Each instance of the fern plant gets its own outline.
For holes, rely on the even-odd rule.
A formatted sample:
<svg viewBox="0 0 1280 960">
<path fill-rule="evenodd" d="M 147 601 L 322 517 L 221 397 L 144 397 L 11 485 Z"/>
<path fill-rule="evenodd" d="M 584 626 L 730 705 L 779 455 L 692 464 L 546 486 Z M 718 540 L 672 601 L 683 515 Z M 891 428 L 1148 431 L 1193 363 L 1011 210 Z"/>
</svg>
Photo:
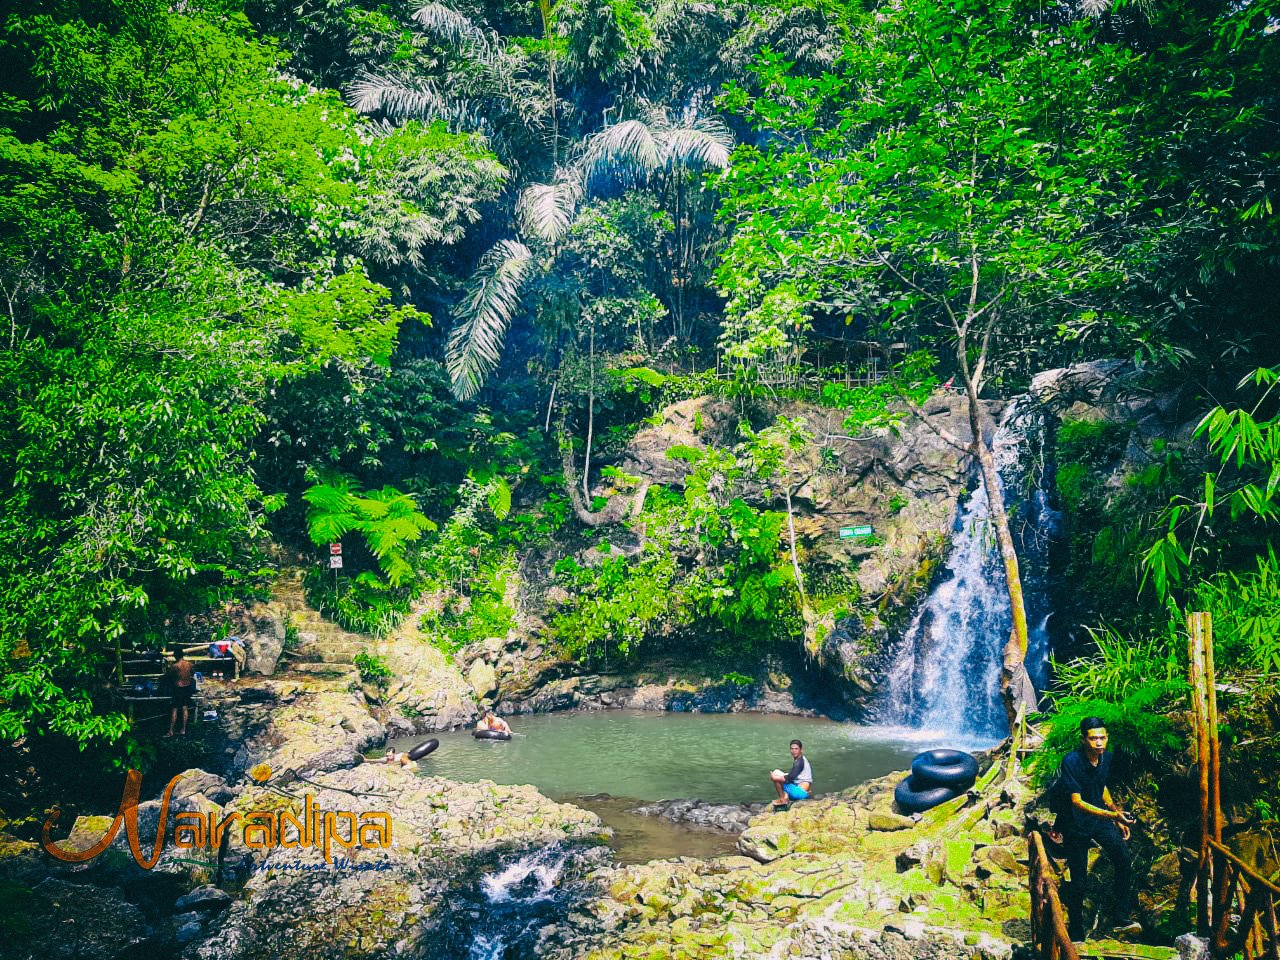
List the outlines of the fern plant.
<svg viewBox="0 0 1280 960">
<path fill-rule="evenodd" d="M 383 573 L 393 586 L 403 586 L 415 577 L 416 571 L 408 556 L 408 548 L 426 532 L 436 529 L 436 525 L 420 511 L 413 496 L 389 486 L 363 495 L 352 479 L 339 473 L 328 473 L 302 494 L 309 506 L 307 517 L 310 539 L 317 545 L 340 541 L 344 535 L 354 532 L 361 534 L 371 554 L 376 558 Z"/>
</svg>

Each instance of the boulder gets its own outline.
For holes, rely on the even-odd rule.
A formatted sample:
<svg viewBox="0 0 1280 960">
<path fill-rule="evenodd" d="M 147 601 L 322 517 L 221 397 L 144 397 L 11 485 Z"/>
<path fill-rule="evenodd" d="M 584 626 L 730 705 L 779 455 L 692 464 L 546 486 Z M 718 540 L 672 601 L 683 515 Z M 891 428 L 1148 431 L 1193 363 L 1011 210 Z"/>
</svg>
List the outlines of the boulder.
<svg viewBox="0 0 1280 960">
<path fill-rule="evenodd" d="M 345 690 L 337 690 L 320 680 L 280 685 L 265 680 L 261 686 L 272 685 L 278 695 L 271 709 L 241 706 L 225 712 L 219 720 L 230 730 L 243 730 L 243 738 L 231 761 L 234 771 L 243 772 L 258 764 L 265 764 L 275 771 L 294 770 L 298 775 L 350 767 L 359 763 L 363 752 L 385 741 L 382 725 L 371 716 L 362 696 Z"/>
<path fill-rule="evenodd" d="M 242 638 L 245 642 L 246 654 L 245 673 L 269 676 L 275 673 L 284 650 L 287 633 L 287 622 L 288 614 L 278 603 L 252 605 L 248 610 L 247 623 Z"/>
<path fill-rule="evenodd" d="M 232 896 L 219 888 L 212 885 L 204 885 L 196 888 L 176 901 L 174 906 L 175 912 L 198 911 L 205 911 L 214 912 L 222 910 L 229 906 L 233 900 Z"/>
<path fill-rule="evenodd" d="M 462 671 L 428 640 L 417 627 L 420 617 L 416 611 L 406 619 L 399 629 L 386 638 L 372 643 L 372 649 L 387 665 L 394 676 L 383 700 L 384 709 L 380 714 L 386 723 L 396 723 L 395 735 L 412 735 L 467 726 L 479 716 L 475 692 Z"/>
<path fill-rule="evenodd" d="M 909 829 L 915 826 L 915 822 L 912 818 L 893 813 L 887 813 L 876 811 L 869 814 L 868 819 L 868 826 L 871 830 L 888 832 Z"/>
<path fill-rule="evenodd" d="M 496 671 L 490 663 L 482 659 L 477 659 L 471 665 L 467 674 L 467 679 L 477 699 L 482 701 L 490 698 L 498 691 L 498 683 Z"/>
<path fill-rule="evenodd" d="M 1208 938 L 1201 937 L 1188 933 L 1175 938 L 1174 944 L 1178 952 L 1179 960 L 1210 960 L 1212 955 Z"/>
</svg>

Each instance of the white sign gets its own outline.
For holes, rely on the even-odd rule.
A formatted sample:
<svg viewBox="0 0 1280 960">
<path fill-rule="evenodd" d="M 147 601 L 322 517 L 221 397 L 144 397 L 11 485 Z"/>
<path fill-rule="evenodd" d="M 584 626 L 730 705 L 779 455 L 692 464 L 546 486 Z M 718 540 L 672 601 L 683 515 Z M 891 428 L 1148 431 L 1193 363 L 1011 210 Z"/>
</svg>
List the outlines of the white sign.
<svg viewBox="0 0 1280 960">
<path fill-rule="evenodd" d="M 341 569 L 343 566 L 343 557 L 340 555 L 331 555 L 329 558 L 329 569 Z"/>
</svg>

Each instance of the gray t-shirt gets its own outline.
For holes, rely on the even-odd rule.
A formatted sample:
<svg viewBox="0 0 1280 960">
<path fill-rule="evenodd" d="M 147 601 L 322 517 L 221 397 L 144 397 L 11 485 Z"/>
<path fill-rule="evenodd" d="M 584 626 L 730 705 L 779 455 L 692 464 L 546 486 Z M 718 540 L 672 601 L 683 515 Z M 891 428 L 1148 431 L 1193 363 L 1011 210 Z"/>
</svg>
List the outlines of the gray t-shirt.
<svg viewBox="0 0 1280 960">
<path fill-rule="evenodd" d="M 784 783 L 813 783 L 813 777 L 810 765 L 807 757 L 802 754 L 800 757 L 795 760 L 790 770 L 784 779 Z"/>
</svg>

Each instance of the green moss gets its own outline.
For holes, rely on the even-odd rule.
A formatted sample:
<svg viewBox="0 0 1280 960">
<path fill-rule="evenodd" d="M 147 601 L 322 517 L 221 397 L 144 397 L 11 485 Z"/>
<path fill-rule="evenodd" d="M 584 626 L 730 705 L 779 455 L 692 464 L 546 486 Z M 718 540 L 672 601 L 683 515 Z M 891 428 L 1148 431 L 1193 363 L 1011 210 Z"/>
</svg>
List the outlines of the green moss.
<svg viewBox="0 0 1280 960">
<path fill-rule="evenodd" d="M 1063 506 L 1071 511 L 1075 511 L 1079 509 L 1083 500 L 1089 478 L 1089 468 L 1083 463 L 1076 462 L 1060 465 L 1057 473 L 1056 482 L 1057 493 Z"/>
</svg>

